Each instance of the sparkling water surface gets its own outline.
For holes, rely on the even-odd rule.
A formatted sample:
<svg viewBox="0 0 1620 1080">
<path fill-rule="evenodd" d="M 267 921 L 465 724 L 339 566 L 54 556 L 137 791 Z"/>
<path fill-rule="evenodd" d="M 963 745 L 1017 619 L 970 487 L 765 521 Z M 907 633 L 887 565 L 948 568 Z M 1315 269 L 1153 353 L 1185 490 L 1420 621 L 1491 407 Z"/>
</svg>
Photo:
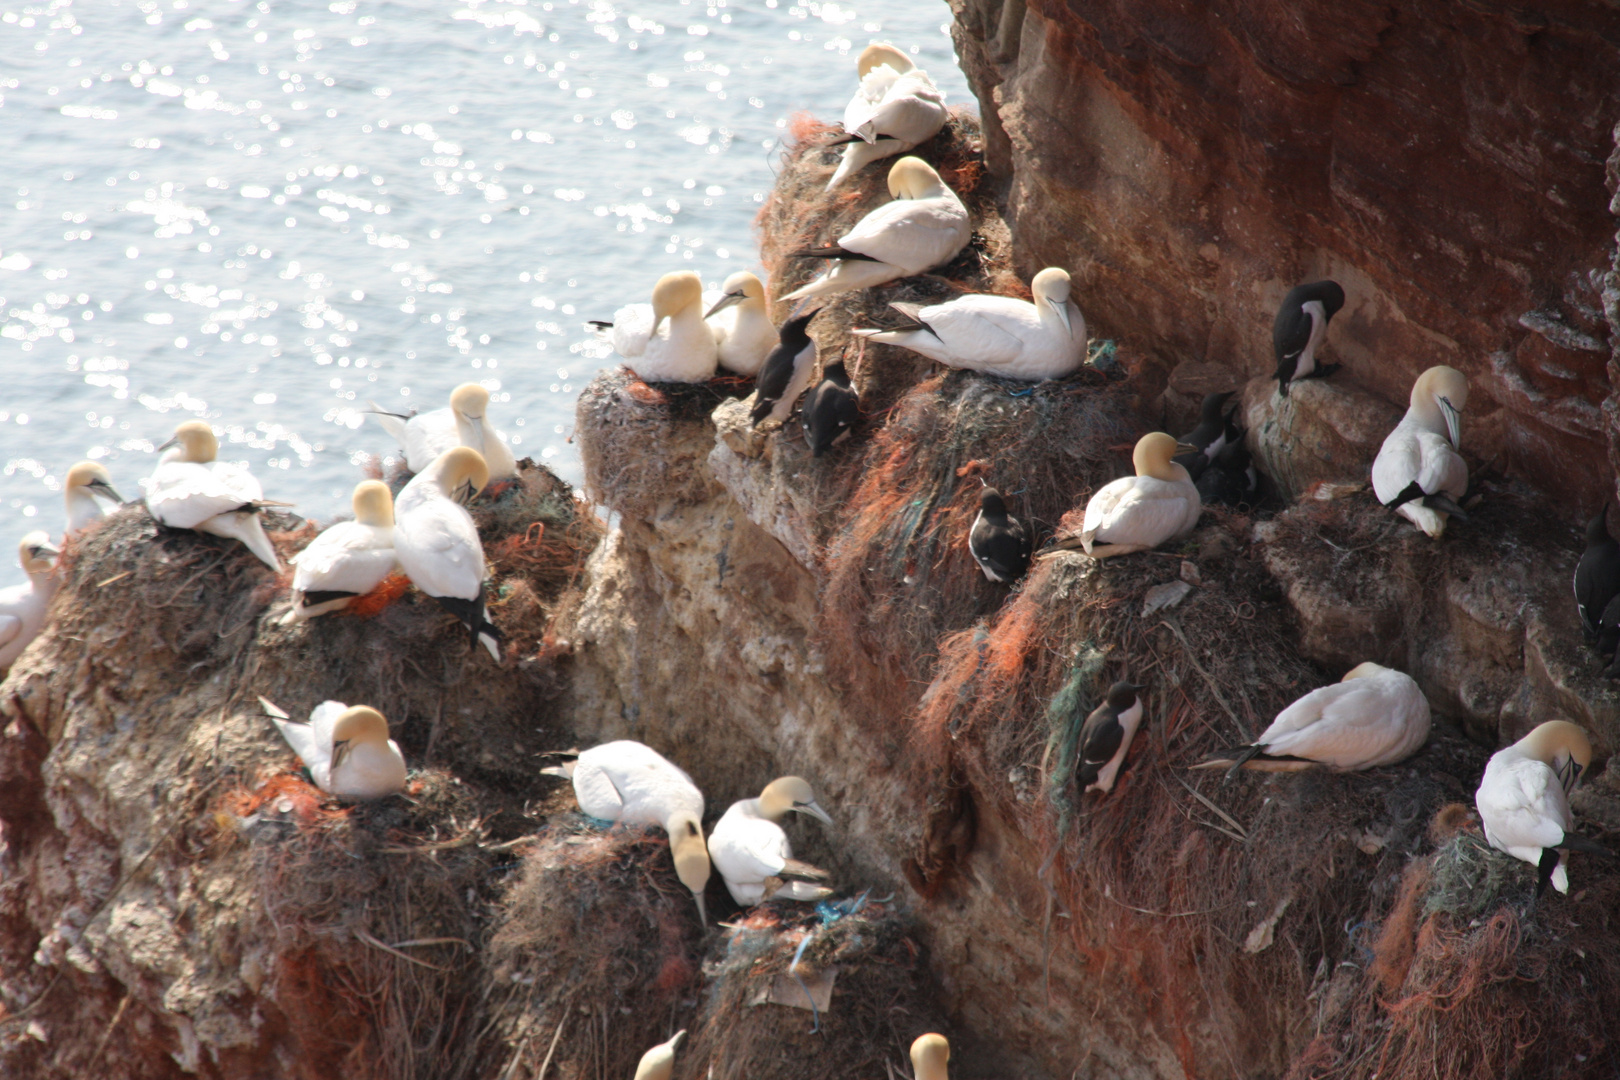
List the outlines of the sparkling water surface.
<svg viewBox="0 0 1620 1080">
<path fill-rule="evenodd" d="M 13 545 L 29 529 L 62 532 L 61 477 L 80 458 L 103 460 L 125 498 L 138 497 L 159 445 L 183 419 L 206 418 L 223 432 L 221 458 L 249 465 L 269 496 L 323 522 L 345 512 L 365 456 L 397 455 L 397 446 L 362 412 L 370 401 L 396 411 L 442 407 L 455 384 L 479 380 L 492 391 L 491 417 L 515 447 L 577 483 L 582 472 L 571 437 L 575 395 L 612 353 L 582 326 L 646 295 L 659 274 L 685 266 L 713 285 L 735 269 L 759 270 L 752 221 L 771 184 L 789 117 L 800 109 L 836 121 L 855 86 L 854 57 L 869 40 L 890 40 L 916 55 L 954 105 L 971 101 L 946 32 L 950 12 L 942 0 L 857 0 L 856 4 L 710 0 L 453 0 L 449 3 L 285 0 L 55 0 L 0 9 L 0 142 L 8 149 L 0 217 L 0 586 L 22 580 Z"/>
</svg>

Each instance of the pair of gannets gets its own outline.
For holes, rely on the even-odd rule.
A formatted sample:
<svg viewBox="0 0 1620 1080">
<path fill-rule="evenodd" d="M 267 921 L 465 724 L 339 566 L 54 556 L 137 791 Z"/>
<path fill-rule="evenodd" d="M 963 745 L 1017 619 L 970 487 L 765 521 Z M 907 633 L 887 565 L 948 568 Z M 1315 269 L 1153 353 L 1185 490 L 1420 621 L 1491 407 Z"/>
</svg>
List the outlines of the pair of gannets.
<svg viewBox="0 0 1620 1080">
<path fill-rule="evenodd" d="M 1119 680 L 1112 686 L 1104 702 L 1089 714 L 1081 729 L 1079 756 L 1076 778 L 1083 793 L 1096 790 L 1106 793 L 1110 792 L 1140 724 L 1144 711 L 1140 693 L 1146 687 Z"/>
<path fill-rule="evenodd" d="M 789 812 L 807 813 L 830 826 L 833 820 L 815 800 L 811 787 L 803 778 L 788 776 L 770 782 L 758 797 L 735 802 L 716 824 L 707 842 L 709 857 L 737 904 L 747 906 L 778 898 L 806 901 L 819 900 L 831 894 L 831 889 L 795 878 L 825 879 L 825 871 L 794 859 L 791 845 L 780 823 Z"/>
<path fill-rule="evenodd" d="M 1371 477 L 1375 495 L 1383 505 L 1400 513 L 1432 538 L 1441 538 L 1450 514 L 1467 520 L 1459 504 L 1468 490 L 1468 468 L 1460 453 L 1460 425 L 1468 394 L 1468 381 L 1460 371 L 1439 365 L 1420 374 L 1411 391 L 1408 411 L 1384 441 L 1372 467 Z"/>
<path fill-rule="evenodd" d="M 64 484 L 64 497 L 67 521 L 66 536 L 75 536 L 104 517 L 98 498 L 120 505 L 125 501 L 112 485 L 110 475 L 104 466 L 94 461 L 80 461 L 68 471 Z"/>
<path fill-rule="evenodd" d="M 900 50 L 889 44 L 872 44 L 862 51 L 856 64 L 860 85 L 845 110 L 843 125 L 846 134 L 827 145 L 847 144 L 843 158 L 827 184 L 828 191 L 855 172 L 874 161 L 908 151 L 937 134 L 947 120 L 944 97 L 927 74 Z"/>
<path fill-rule="evenodd" d="M 34 531 L 24 536 L 19 545 L 19 561 L 28 578 L 26 582 L 0 590 L 0 676 L 4 675 L 11 665 L 43 628 L 48 607 L 56 588 L 52 558 L 60 553 L 44 531 Z"/>
<path fill-rule="evenodd" d="M 997 489 L 987 486 L 981 491 L 980 511 L 969 532 L 969 551 L 976 564 L 990 582 L 1011 583 L 1021 577 L 1028 568 L 1032 547 L 1032 537 L 1022 522 L 1008 512 L 1003 498 Z"/>
<path fill-rule="evenodd" d="M 325 701 L 314 709 L 308 721 L 294 721 L 286 712 L 261 696 L 260 705 L 310 772 L 315 785 L 322 791 L 343 798 L 364 800 L 384 797 L 402 790 L 406 779 L 406 767 L 400 747 L 390 738 L 387 720 L 378 710 L 364 706 L 351 707 L 336 701 Z"/>
<path fill-rule="evenodd" d="M 277 573 L 282 567 L 258 516 L 265 507 L 289 504 L 265 500 L 259 482 L 244 468 L 216 460 L 219 443 L 208 422 L 195 420 L 180 424 L 171 439 L 157 448 L 163 452 L 158 466 L 147 483 L 146 503 L 150 514 L 161 524 L 170 528 L 189 529 L 238 540 Z"/>
<path fill-rule="evenodd" d="M 357 485 L 351 497 L 355 520 L 337 523 L 322 531 L 310 544 L 289 560 L 296 568 L 292 587 L 294 604 L 281 621 L 288 625 L 347 606 L 353 599 L 374 590 L 395 567 L 394 532 L 395 521 L 392 496 L 386 484 L 369 479 Z"/>
<path fill-rule="evenodd" d="M 1192 450 L 1165 433 L 1155 432 L 1143 436 L 1132 451 L 1135 476 L 1118 479 L 1099 489 L 1088 501 L 1080 535 L 1056 540 L 1041 552 L 1045 555 L 1081 546 L 1089 556 L 1098 559 L 1147 550 L 1191 532 L 1196 525 L 1202 510 L 1201 498 L 1186 469 L 1172 459 L 1179 452 Z"/>
<path fill-rule="evenodd" d="M 971 228 L 967 208 L 930 165 L 918 158 L 907 156 L 894 163 L 888 174 L 888 189 L 894 200 L 871 211 L 833 245 L 791 252 L 792 257 L 831 259 L 829 267 L 822 275 L 781 299 L 790 301 L 868 287 L 931 270 L 952 260 L 969 243 Z"/>
<path fill-rule="evenodd" d="M 824 366 L 821 381 L 811 389 L 801 409 L 801 420 L 813 458 L 819 458 L 836 444 L 849 436 L 860 417 L 860 404 L 858 391 L 854 387 L 842 358 Z"/>
<path fill-rule="evenodd" d="M 1418 750 L 1428 738 L 1431 721 L 1430 706 L 1416 682 L 1404 673 L 1366 661 L 1349 670 L 1338 683 L 1315 689 L 1285 708 L 1253 744 L 1231 749 L 1194 768 L 1227 768 L 1229 776 L 1241 768 L 1269 771 L 1295 771 L 1321 764 L 1337 771 L 1358 771 L 1399 762 Z"/>
<path fill-rule="evenodd" d="M 1295 380 L 1327 377 L 1340 368 L 1339 364 L 1320 364 L 1315 359 L 1325 337 L 1329 321 L 1345 304 L 1345 293 L 1336 282 L 1326 280 L 1297 286 L 1287 294 L 1274 319 L 1273 340 L 1277 368 L 1274 376 L 1278 381 L 1280 395 L 1287 398 L 1290 382 Z"/>
<path fill-rule="evenodd" d="M 484 594 L 485 558 L 476 526 L 465 507 L 489 482 L 489 470 L 481 455 L 470 447 L 458 446 L 443 453 L 402 488 L 393 508 L 393 548 L 396 561 L 412 582 L 468 627 L 473 643 L 482 643 L 495 660 L 499 661 L 501 633 L 489 620 Z"/>
<path fill-rule="evenodd" d="M 516 476 L 517 468 L 514 454 L 488 418 L 489 391 L 478 383 L 464 383 L 451 392 L 448 407 L 419 414 L 398 414 L 385 411 L 372 402 L 369 411 L 405 451 L 407 467 L 414 473 L 420 473 L 445 451 L 457 446 L 468 446 L 482 454 L 493 480 L 503 480 Z"/>
<path fill-rule="evenodd" d="M 1569 891 L 1563 853 L 1570 849 L 1611 856 L 1607 849 L 1574 833 L 1569 797 L 1592 758 L 1592 747 L 1584 730 L 1568 721 L 1549 721 L 1538 726 L 1521 740 L 1495 753 L 1487 764 L 1475 799 L 1486 839 L 1492 847 L 1538 867 L 1537 897 L 1549 882 L 1560 894 Z"/>
<path fill-rule="evenodd" d="M 654 286 L 651 304 L 629 304 L 617 310 L 611 323 L 592 322 L 599 329 L 610 331 L 610 339 L 617 353 L 639 377 L 648 382 L 704 382 L 714 377 L 719 364 L 741 375 L 755 375 L 778 340 L 776 328 L 770 323 L 765 286 L 752 273 L 740 272 L 727 277 L 720 294 L 706 297 L 699 276 L 689 270 L 663 275 Z"/>
</svg>

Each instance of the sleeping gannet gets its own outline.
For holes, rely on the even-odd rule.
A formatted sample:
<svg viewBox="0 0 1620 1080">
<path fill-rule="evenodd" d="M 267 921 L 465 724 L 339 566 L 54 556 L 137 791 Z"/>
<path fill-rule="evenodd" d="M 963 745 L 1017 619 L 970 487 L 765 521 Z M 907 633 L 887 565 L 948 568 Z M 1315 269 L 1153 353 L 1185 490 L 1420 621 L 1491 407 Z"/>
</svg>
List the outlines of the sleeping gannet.
<svg viewBox="0 0 1620 1080">
<path fill-rule="evenodd" d="M 371 403 L 370 412 L 405 450 L 407 466 L 412 473 L 420 473 L 445 451 L 459 445 L 477 450 L 485 459 L 493 481 L 517 476 L 516 460 L 510 449 L 488 419 L 489 391 L 476 382 L 458 385 L 451 393 L 448 407 L 420 414 L 402 415 L 388 412 Z"/>
<path fill-rule="evenodd" d="M 750 413 L 751 423 L 756 427 L 768 418 L 785 423 L 799 397 L 809 384 L 817 354 L 816 344 L 808 332 L 808 324 L 823 310 L 818 308 L 789 319 L 779 330 L 779 342 L 766 359 L 758 376 L 754 393 L 754 405 Z"/>
<path fill-rule="evenodd" d="M 401 791 L 406 781 L 406 766 L 399 746 L 389 738 L 388 722 L 379 711 L 365 706 L 350 707 L 341 702 L 327 700 L 315 708 L 306 722 L 292 720 L 287 713 L 261 696 L 261 706 L 309 771 L 318 789 L 341 798 L 364 800 L 381 798 Z"/>
<path fill-rule="evenodd" d="M 731 274 L 723 283 L 721 294 L 704 302 L 711 304 L 704 318 L 716 340 L 718 365 L 730 371 L 745 376 L 755 376 L 778 341 L 778 331 L 770 320 L 765 286 L 755 274 L 744 271 Z"/>
<path fill-rule="evenodd" d="M 702 921 L 707 922 L 703 891 L 710 875 L 710 861 L 702 833 L 703 796 L 687 774 L 648 746 L 628 739 L 599 745 L 580 753 L 574 761 L 540 770 L 545 774 L 571 778 L 581 810 L 589 816 L 616 823 L 660 826 L 667 832 L 678 878 L 694 895 Z"/>
<path fill-rule="evenodd" d="M 968 244 L 971 234 L 970 217 L 964 205 L 933 168 L 921 159 L 908 156 L 897 161 L 888 172 L 888 189 L 894 200 L 871 211 L 835 244 L 819 249 L 803 249 L 790 253 L 790 257 L 831 259 L 824 274 L 781 299 L 788 301 L 864 288 L 931 270 L 952 260 Z"/>
<path fill-rule="evenodd" d="M 930 78 L 906 54 L 889 44 L 871 44 L 861 52 L 857 66 L 859 87 L 847 106 L 843 122 L 845 134 L 825 145 L 847 144 L 843 158 L 827 184 L 827 191 L 871 162 L 909 151 L 937 134 L 948 118 L 943 95 Z"/>
<path fill-rule="evenodd" d="M 1411 391 L 1409 410 L 1384 441 L 1372 467 L 1371 477 L 1375 495 L 1382 504 L 1408 518 L 1431 538 L 1441 538 L 1450 514 L 1467 520 L 1459 504 L 1468 488 L 1468 467 L 1459 453 L 1461 415 L 1468 398 L 1468 381 L 1460 371 L 1439 365 L 1420 374 Z"/>
<path fill-rule="evenodd" d="M 1167 434 L 1155 432 L 1143 436 L 1132 451 L 1135 476 L 1118 479 L 1099 489 L 1088 501 L 1080 535 L 1049 543 L 1041 555 L 1082 546 L 1087 554 L 1097 559 L 1152 549 L 1167 541 L 1188 534 L 1196 525 L 1201 512 L 1201 499 L 1185 468 L 1171 460 L 1177 452 L 1188 450 Z"/>
<path fill-rule="evenodd" d="M 1008 378 L 1035 381 L 1060 378 L 1080 369 L 1086 357 L 1087 331 L 1084 317 L 1070 296 L 1071 281 L 1068 273 L 1058 267 L 1041 270 L 1032 281 L 1033 303 L 1010 297 L 971 293 L 934 306 L 897 302 L 888 305 L 912 321 L 912 326 L 891 330 L 854 329 L 854 334 L 908 349 L 945 365 Z"/>
<path fill-rule="evenodd" d="M 1430 707 L 1418 684 L 1407 674 L 1366 661 L 1349 670 L 1339 682 L 1313 690 L 1285 708 L 1253 744 L 1233 748 L 1193 768 L 1228 768 L 1228 776 L 1243 768 L 1265 771 L 1297 771 L 1320 764 L 1341 772 L 1358 771 L 1402 761 L 1424 745 L 1430 730 Z"/>
<path fill-rule="evenodd" d="M 394 515 L 392 497 L 387 485 L 370 479 L 355 486 L 352 498 L 355 520 L 331 525 L 289 561 L 296 567 L 292 588 L 295 604 L 280 621 L 284 626 L 347 606 L 354 598 L 374 590 L 397 564 L 393 544 Z"/>
<path fill-rule="evenodd" d="M 1592 758 L 1592 747 L 1584 730 L 1568 721 L 1551 721 L 1541 724 L 1516 743 L 1496 752 L 1488 762 L 1475 798 L 1486 839 L 1492 847 L 1538 867 L 1537 897 L 1550 882 L 1559 893 L 1568 893 L 1568 882 L 1562 850 L 1576 850 L 1611 856 L 1609 850 L 1573 832 L 1573 818 L 1568 799 Z"/>
<path fill-rule="evenodd" d="M 125 501 L 112 486 L 110 475 L 103 465 L 92 461 L 80 461 L 68 471 L 64 484 L 64 493 L 67 521 L 66 536 L 74 536 L 102 518 L 103 512 L 96 499 L 105 499 L 119 505 Z"/>
<path fill-rule="evenodd" d="M 910 1049 L 914 1080 L 948 1080 L 949 1043 L 944 1036 L 936 1033 L 929 1033 L 921 1036 L 914 1041 Z"/>
<path fill-rule="evenodd" d="M 456 447 L 444 453 L 403 487 L 395 503 L 393 538 L 396 560 L 412 582 L 467 626 L 475 643 L 481 642 L 498 662 L 502 635 L 489 620 L 484 597 L 485 560 L 477 529 L 465 506 L 488 483 L 488 470 L 479 452 L 467 447 Z"/>
<path fill-rule="evenodd" d="M 1080 753 L 1076 776 L 1082 793 L 1094 790 L 1110 792 L 1140 724 L 1144 711 L 1140 693 L 1145 687 L 1120 680 L 1111 687 L 1105 701 L 1086 718 L 1080 736 Z"/>
<path fill-rule="evenodd" d="M 831 826 L 833 820 L 817 802 L 808 782 L 791 776 L 773 780 L 758 797 L 735 802 L 715 825 L 708 840 L 709 858 L 722 876 L 735 902 L 748 907 L 767 899 L 818 900 L 832 894 L 829 888 L 788 878 L 826 879 L 826 872 L 794 859 L 789 840 L 779 824 L 788 812 L 806 813 Z"/>
<path fill-rule="evenodd" d="M 821 382 L 810 390 L 801 409 L 801 421 L 814 458 L 819 458 L 835 444 L 848 437 L 860 417 L 859 399 L 842 358 L 825 365 Z"/>
<path fill-rule="evenodd" d="M 1274 320 L 1273 335 L 1277 367 L 1274 377 L 1279 381 L 1279 393 L 1286 398 L 1291 380 L 1327 377 L 1339 369 L 1339 364 L 1317 364 L 1315 357 L 1325 337 L 1329 321 L 1345 304 L 1345 293 L 1335 281 L 1328 280 L 1297 286 L 1287 294 Z"/>
<path fill-rule="evenodd" d="M 706 382 L 714 377 L 719 356 L 715 332 L 704 319 L 702 282 L 695 272 L 683 271 L 663 275 L 654 286 L 651 304 L 630 304 L 617 310 L 611 323 L 592 322 L 600 329 L 608 331 L 615 350 L 636 375 L 646 382 Z"/>
<path fill-rule="evenodd" d="M 169 528 L 188 529 L 239 540 L 268 566 L 279 572 L 282 566 L 258 516 L 266 506 L 288 505 L 263 499 L 260 483 L 242 467 L 216 460 L 219 444 L 208 422 L 195 420 L 181 423 L 172 438 L 157 448 L 164 453 L 147 484 L 146 504 L 154 520 Z"/>
<path fill-rule="evenodd" d="M 4 674 L 26 647 L 42 630 L 50 601 L 56 588 L 51 557 L 60 553 L 44 531 L 34 531 L 24 536 L 19 545 L 19 562 L 28 577 L 28 582 L 0 590 L 0 677 Z"/>
<path fill-rule="evenodd" d="M 1597 514 L 1589 523 L 1586 530 L 1587 546 L 1580 559 L 1573 578 L 1573 587 L 1584 636 L 1589 643 L 1597 643 L 1604 614 L 1611 601 L 1620 594 L 1620 544 L 1610 534 L 1607 524 L 1609 501 L 1605 501 Z M 1608 651 L 1613 652 L 1613 644 Z"/>
<path fill-rule="evenodd" d="M 1022 576 L 1028 567 L 1033 540 L 1023 523 L 1009 513 L 1000 492 L 995 488 L 986 486 L 981 493 L 981 509 L 969 532 L 969 548 L 971 556 L 989 581 L 999 583 L 1012 583 Z"/>
<path fill-rule="evenodd" d="M 672 1075 L 675 1053 L 687 1030 L 682 1029 L 665 1042 L 654 1046 L 645 1052 L 638 1064 L 634 1080 L 669 1080 Z"/>
</svg>

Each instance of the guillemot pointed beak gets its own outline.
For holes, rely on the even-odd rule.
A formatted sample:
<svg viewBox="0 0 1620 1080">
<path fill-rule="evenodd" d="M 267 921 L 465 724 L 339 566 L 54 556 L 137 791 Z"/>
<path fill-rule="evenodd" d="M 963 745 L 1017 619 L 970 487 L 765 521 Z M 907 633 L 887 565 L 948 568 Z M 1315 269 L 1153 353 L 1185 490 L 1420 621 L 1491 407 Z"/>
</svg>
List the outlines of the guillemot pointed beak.
<svg viewBox="0 0 1620 1080">
<path fill-rule="evenodd" d="M 1190 453 L 1203 453 L 1199 448 L 1189 443 L 1178 441 L 1175 447 L 1176 454 Z"/>
<path fill-rule="evenodd" d="M 1442 396 L 1437 399 L 1443 415 L 1449 439 L 1454 448 L 1460 448 L 1460 414 L 1447 397 Z"/>
</svg>

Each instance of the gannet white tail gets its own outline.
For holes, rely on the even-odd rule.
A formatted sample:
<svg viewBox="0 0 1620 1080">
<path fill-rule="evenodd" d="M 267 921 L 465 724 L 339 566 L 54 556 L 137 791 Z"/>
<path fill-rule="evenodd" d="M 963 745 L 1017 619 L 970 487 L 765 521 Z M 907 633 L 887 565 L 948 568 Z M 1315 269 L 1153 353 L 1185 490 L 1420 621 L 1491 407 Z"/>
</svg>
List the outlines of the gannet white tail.
<svg viewBox="0 0 1620 1080">
<path fill-rule="evenodd" d="M 370 415 L 374 416 L 382 427 L 403 446 L 406 435 L 408 418 L 382 409 L 373 401 L 368 401 Z"/>
<path fill-rule="evenodd" d="M 834 294 L 878 285 L 907 275 L 901 268 L 885 262 L 859 259 L 834 260 L 825 273 L 798 289 L 782 298 L 784 302 Z"/>
<path fill-rule="evenodd" d="M 197 530 L 224 537 L 237 539 L 265 564 L 279 573 L 282 568 L 274 548 L 263 528 L 257 510 L 247 510 L 216 515 L 196 526 Z"/>
<path fill-rule="evenodd" d="M 894 139 L 880 139 L 873 142 L 863 141 L 864 136 L 846 144 L 843 157 L 824 189 L 830 191 L 851 175 L 875 161 L 903 152 L 909 148 L 904 142 Z"/>
</svg>

